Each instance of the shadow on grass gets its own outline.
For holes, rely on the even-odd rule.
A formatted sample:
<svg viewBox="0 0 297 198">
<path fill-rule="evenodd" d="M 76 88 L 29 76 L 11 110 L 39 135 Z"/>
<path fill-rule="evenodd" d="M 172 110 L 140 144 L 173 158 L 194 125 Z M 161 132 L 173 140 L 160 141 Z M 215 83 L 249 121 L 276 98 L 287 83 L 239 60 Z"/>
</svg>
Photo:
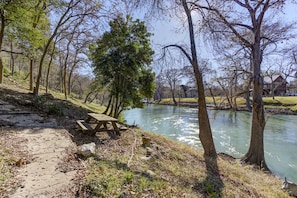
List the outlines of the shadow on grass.
<svg viewBox="0 0 297 198">
<path fill-rule="evenodd" d="M 205 160 L 207 172 L 207 176 L 204 181 L 196 183 L 193 188 L 194 190 L 198 191 L 208 197 L 221 197 L 222 195 L 222 190 L 224 186 L 222 179 L 221 180 L 219 169 L 217 163 L 217 158 L 211 158 L 205 157 Z"/>
</svg>

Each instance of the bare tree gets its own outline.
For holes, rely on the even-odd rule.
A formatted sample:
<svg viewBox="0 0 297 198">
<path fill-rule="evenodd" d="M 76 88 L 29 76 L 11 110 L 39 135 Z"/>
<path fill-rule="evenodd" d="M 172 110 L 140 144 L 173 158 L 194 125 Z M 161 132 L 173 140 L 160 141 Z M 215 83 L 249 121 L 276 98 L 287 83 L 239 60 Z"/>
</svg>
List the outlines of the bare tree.
<svg viewBox="0 0 297 198">
<path fill-rule="evenodd" d="M 199 131 L 199 137 L 203 147 L 204 151 L 204 155 L 208 157 L 217 157 L 216 150 L 214 144 L 208 115 L 207 111 L 206 104 L 204 89 L 203 73 L 199 63 L 198 64 L 198 59 L 196 45 L 195 41 L 194 28 L 191 11 L 188 4 L 186 0 L 181 0 L 180 2 L 182 6 L 187 17 L 188 26 L 189 30 L 190 44 L 190 53 L 187 52 L 182 46 L 178 45 L 170 45 L 165 48 L 172 47 L 179 48 L 186 57 L 191 64 L 193 68 L 198 94 L 198 113 Z"/>
<path fill-rule="evenodd" d="M 137 0 L 132 3 L 139 6 L 144 4 L 149 6 L 151 11 L 155 8 L 162 12 L 169 8 L 173 9 L 176 14 L 182 12 L 186 18 L 186 23 L 188 27 L 190 43 L 189 51 L 183 46 L 176 44 L 168 45 L 163 48 L 165 50 L 172 49 L 178 49 L 186 58 L 192 67 L 195 78 L 195 83 L 197 87 L 198 99 L 198 112 L 199 134 L 199 138 L 201 142 L 202 146 L 204 150 L 204 156 L 207 157 L 216 158 L 217 155 L 212 135 L 206 104 L 204 89 L 204 84 L 203 77 L 202 68 L 198 61 L 197 48 L 196 50 L 195 34 L 193 20 L 192 11 L 192 7 L 190 3 L 185 0 L 175 0 L 169 1 L 155 0 L 150 2 Z"/>
<path fill-rule="evenodd" d="M 182 75 L 180 69 L 174 68 L 168 68 L 163 71 L 163 76 L 165 81 L 166 81 L 170 88 L 172 98 L 174 105 L 177 105 L 176 96 L 175 96 L 177 89 L 178 85 L 179 86 Z"/>
<path fill-rule="evenodd" d="M 276 12 L 281 10 L 282 6 L 284 5 L 284 1 L 280 0 L 262 0 L 258 1 L 236 0 L 219 1 L 205 0 L 204 3 L 197 1 L 193 1 L 192 4 L 199 12 L 203 10 L 207 12 L 205 19 L 209 29 L 217 41 L 227 40 L 232 43 L 242 43 L 242 46 L 250 50 L 251 54 L 250 60 L 253 73 L 252 77 L 253 87 L 253 101 L 252 118 L 251 137 L 249 150 L 242 159 L 245 162 L 256 165 L 267 170 L 268 168 L 265 161 L 264 154 L 264 147 L 263 138 L 265 123 L 262 95 L 263 85 L 263 78 L 261 75 L 261 65 L 264 53 L 270 49 L 271 43 L 275 48 L 275 44 L 288 38 L 288 33 L 292 26 L 276 20 L 273 20 L 273 16 L 277 16 Z M 219 46 L 223 42 L 217 42 Z"/>
<path fill-rule="evenodd" d="M 34 95 L 38 95 L 39 91 L 40 82 L 42 75 L 43 63 L 46 55 L 50 46 L 50 45 L 59 32 L 61 28 L 66 26 L 70 27 L 70 25 L 77 21 L 78 21 L 86 16 L 95 16 L 98 11 L 99 8 L 100 10 L 100 4 L 91 0 L 75 1 L 77 0 L 72 0 L 68 1 L 62 1 L 61 3 L 62 7 L 60 8 L 62 11 L 60 17 L 56 16 L 58 19 L 56 25 L 55 25 L 52 33 L 48 39 L 44 47 L 43 53 L 40 60 L 38 73 Z"/>
<path fill-rule="evenodd" d="M 165 84 L 162 71 L 156 76 L 155 80 L 156 86 L 155 90 L 154 99 L 155 100 L 161 101 L 164 96 L 164 84 Z"/>
</svg>

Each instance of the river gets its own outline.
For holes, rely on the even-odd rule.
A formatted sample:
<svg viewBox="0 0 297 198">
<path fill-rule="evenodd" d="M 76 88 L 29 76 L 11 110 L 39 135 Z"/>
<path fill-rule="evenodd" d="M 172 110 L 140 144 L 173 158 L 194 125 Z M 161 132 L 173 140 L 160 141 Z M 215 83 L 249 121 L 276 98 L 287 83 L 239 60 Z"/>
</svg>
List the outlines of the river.
<svg viewBox="0 0 297 198">
<path fill-rule="evenodd" d="M 124 111 L 124 118 L 129 125 L 136 124 L 142 129 L 160 134 L 195 147 L 202 148 L 198 135 L 199 131 L 197 113 L 197 109 L 193 108 L 158 105 L 149 105 L 142 109 L 135 109 Z M 267 121 L 264 134 L 265 159 L 268 166 L 273 173 L 283 178 L 286 177 L 292 181 L 297 182 L 297 116 L 291 115 L 266 115 Z M 238 158 L 243 156 L 247 152 L 250 140 L 250 133 L 251 113 L 247 112 L 237 112 L 217 110 L 208 110 L 215 145 L 217 152 L 224 152 Z"/>
</svg>

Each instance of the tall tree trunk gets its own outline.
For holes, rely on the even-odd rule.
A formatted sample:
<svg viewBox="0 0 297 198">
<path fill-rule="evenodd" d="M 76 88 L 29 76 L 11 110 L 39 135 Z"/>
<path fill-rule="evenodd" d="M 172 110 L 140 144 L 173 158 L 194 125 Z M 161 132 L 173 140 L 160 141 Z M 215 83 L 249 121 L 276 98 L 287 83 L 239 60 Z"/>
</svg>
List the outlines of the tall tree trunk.
<svg viewBox="0 0 297 198">
<path fill-rule="evenodd" d="M 85 105 L 89 97 L 93 92 L 91 90 L 86 96 L 84 101 Z"/>
<path fill-rule="evenodd" d="M 71 94 L 71 83 L 72 75 L 74 70 L 73 67 L 72 67 L 69 73 L 68 80 L 68 86 L 67 84 L 68 90 L 68 96 L 72 95 Z"/>
<path fill-rule="evenodd" d="M 250 91 L 252 80 L 252 79 L 251 77 L 247 85 L 246 90 L 245 98 L 246 102 L 246 108 L 249 110 L 247 111 L 252 111 L 252 108 L 250 102 Z"/>
<path fill-rule="evenodd" d="M 92 103 L 97 97 L 99 93 L 97 92 L 93 98 L 91 99 L 89 103 Z"/>
<path fill-rule="evenodd" d="M 75 53 L 74 58 L 73 65 L 70 70 L 68 78 L 68 95 L 72 94 L 71 93 L 71 81 L 73 73 L 76 67 L 78 62 L 77 61 L 78 52 L 80 51 L 76 50 Z"/>
<path fill-rule="evenodd" d="M 232 109 L 233 111 L 237 111 L 237 95 L 236 97 L 237 89 L 237 74 L 235 71 L 235 75 L 234 82 L 235 80 L 234 85 L 234 93 L 231 94 L 232 99 L 233 97 L 233 102 Z"/>
<path fill-rule="evenodd" d="M 195 38 L 193 25 L 192 21 L 191 12 L 188 7 L 186 0 L 181 0 L 182 2 L 183 7 L 186 13 L 188 21 L 190 38 L 191 46 L 192 61 L 191 61 L 194 72 L 196 82 L 198 90 L 198 111 L 199 133 L 199 137 L 204 150 L 204 156 L 209 157 L 217 157 L 217 155 L 213 139 L 210 125 L 208 115 L 205 98 L 203 79 L 201 71 L 199 71 L 197 56 L 196 51 Z"/>
<path fill-rule="evenodd" d="M 66 101 L 67 99 L 67 87 L 68 89 L 67 82 L 67 64 L 69 57 L 70 49 L 70 45 L 73 38 L 73 33 L 70 40 L 69 38 L 69 41 L 68 41 L 66 49 L 67 49 L 66 51 L 66 55 L 65 60 L 63 66 L 64 64 L 64 73 L 63 77 L 64 89 L 64 94 Z M 70 85 L 70 82 L 69 83 Z"/>
<path fill-rule="evenodd" d="M 65 63 L 64 68 L 63 81 L 64 85 L 63 83 L 64 87 L 64 94 L 66 101 L 67 99 L 67 79 L 66 81 L 67 77 L 67 63 Z"/>
<path fill-rule="evenodd" d="M 119 99 L 120 101 L 119 97 L 120 97 L 118 93 L 116 96 L 116 98 L 114 104 L 114 112 L 113 117 L 116 117 L 118 113 L 119 107 Z"/>
<path fill-rule="evenodd" d="M 230 101 L 229 92 L 220 81 L 219 78 L 217 81 L 220 86 L 224 92 L 229 105 L 231 109 L 233 109 L 233 105 L 231 99 Z M 232 95 L 231 96 L 232 98 Z"/>
<path fill-rule="evenodd" d="M 10 60 L 11 74 L 12 78 L 14 75 L 15 65 L 13 51 L 13 44 L 14 43 L 10 42 L 10 49 L 11 47 L 10 51 L 11 49 L 10 55 L 10 59 L 12 60 Z"/>
<path fill-rule="evenodd" d="M 215 108 L 216 110 L 217 108 L 217 106 L 214 94 L 213 93 L 212 89 L 209 85 L 209 89 L 211 96 L 212 97 Z"/>
<path fill-rule="evenodd" d="M 0 37 L 0 84 L 4 83 L 3 82 L 4 64 L 3 66 L 3 64 L 1 54 L 2 47 L 4 34 L 5 24 L 5 17 L 3 12 L 0 13 L 1 18 L 1 22 Z"/>
<path fill-rule="evenodd" d="M 111 105 L 112 100 L 112 96 L 110 95 L 109 101 L 105 111 L 104 110 L 103 114 L 107 114 L 108 111 Z"/>
<path fill-rule="evenodd" d="M 0 56 L 0 84 L 4 83 L 3 82 L 3 72 L 4 68 L 1 55 Z"/>
<path fill-rule="evenodd" d="M 252 111 L 252 108 L 250 102 L 250 92 L 248 89 L 245 95 L 246 105 L 246 107 L 248 111 Z"/>
<path fill-rule="evenodd" d="M 177 100 L 176 102 L 174 91 L 175 91 L 172 87 L 171 89 L 171 93 L 173 102 L 176 107 L 177 104 Z"/>
<path fill-rule="evenodd" d="M 252 48 L 252 53 L 253 75 L 253 88 L 252 119 L 251 136 L 249 150 L 242 159 L 245 163 L 254 164 L 258 166 L 262 169 L 269 170 L 266 164 L 264 156 L 264 129 L 266 124 L 264 114 L 264 109 L 262 97 L 263 91 L 263 78 L 261 75 L 261 69 L 262 53 L 260 47 L 260 36 L 255 38 L 255 43 Z"/>
<path fill-rule="evenodd" d="M 52 35 L 47 42 L 45 46 L 42 54 L 41 59 L 39 63 L 39 68 L 37 77 L 36 84 L 34 91 L 34 95 L 36 96 L 39 95 L 39 91 L 40 83 L 42 75 L 43 63 L 49 47 L 51 42 L 55 35 Z"/>
<path fill-rule="evenodd" d="M 114 106 L 114 97 L 112 97 L 111 104 L 111 109 L 109 114 L 108 115 L 112 117 L 113 116 Z"/>
<path fill-rule="evenodd" d="M 62 66 L 60 66 L 59 77 L 59 83 L 60 89 L 60 93 L 63 93 L 63 70 Z"/>
<path fill-rule="evenodd" d="M 33 71 L 34 59 L 32 58 L 30 58 L 30 64 L 29 79 L 29 87 L 30 91 L 33 91 Z"/>
<path fill-rule="evenodd" d="M 53 59 L 55 48 L 55 44 L 53 47 L 52 53 L 51 51 L 50 59 L 47 70 L 46 77 L 46 93 L 48 93 L 49 85 L 49 77 L 51 66 Z M 57 41 L 53 42 L 56 43 L 56 42 Z"/>
</svg>

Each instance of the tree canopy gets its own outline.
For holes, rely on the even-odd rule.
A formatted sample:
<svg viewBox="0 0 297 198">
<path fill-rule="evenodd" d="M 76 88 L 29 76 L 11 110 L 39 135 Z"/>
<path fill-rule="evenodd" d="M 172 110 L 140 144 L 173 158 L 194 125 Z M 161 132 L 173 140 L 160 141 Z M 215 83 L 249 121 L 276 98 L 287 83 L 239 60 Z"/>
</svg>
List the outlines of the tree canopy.
<svg viewBox="0 0 297 198">
<path fill-rule="evenodd" d="M 90 57 L 93 63 L 94 73 L 103 86 L 107 86 L 110 92 L 110 103 L 107 108 L 106 112 L 115 117 L 118 117 L 121 112 L 128 106 L 135 107 L 141 107 L 142 105 L 141 100 L 143 96 L 148 97 L 152 97 L 154 88 L 154 74 L 151 69 L 150 64 L 152 60 L 153 51 L 150 46 L 150 41 L 149 39 L 152 34 L 148 32 L 144 23 L 138 19 L 134 20 L 129 15 L 125 17 L 119 16 L 109 23 L 110 31 L 104 33 L 102 37 L 98 39 L 97 43 L 91 46 L 91 53 Z"/>
</svg>

